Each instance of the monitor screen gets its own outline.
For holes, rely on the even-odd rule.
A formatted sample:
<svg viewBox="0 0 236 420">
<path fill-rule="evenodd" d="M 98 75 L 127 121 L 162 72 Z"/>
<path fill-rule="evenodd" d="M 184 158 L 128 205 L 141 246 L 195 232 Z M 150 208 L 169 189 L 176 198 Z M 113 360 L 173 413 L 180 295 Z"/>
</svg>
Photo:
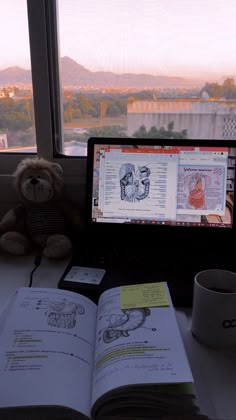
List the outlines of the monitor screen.
<svg viewBox="0 0 236 420">
<path fill-rule="evenodd" d="M 188 140 L 158 140 L 126 138 L 122 139 L 92 138 L 88 142 L 88 175 L 89 205 L 89 217 L 91 224 L 119 224 L 150 225 L 187 227 L 233 228 L 236 144 L 232 141 Z"/>
</svg>

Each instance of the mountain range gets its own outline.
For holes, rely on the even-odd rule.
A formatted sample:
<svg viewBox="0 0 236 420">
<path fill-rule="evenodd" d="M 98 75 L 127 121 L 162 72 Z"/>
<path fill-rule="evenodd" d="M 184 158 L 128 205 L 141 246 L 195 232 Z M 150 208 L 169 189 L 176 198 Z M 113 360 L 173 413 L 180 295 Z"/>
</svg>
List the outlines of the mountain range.
<svg viewBox="0 0 236 420">
<path fill-rule="evenodd" d="M 60 64 L 61 68 L 61 78 L 63 86 L 77 86 L 99 88 L 133 88 L 137 89 L 154 88 L 181 88 L 202 87 L 205 82 L 201 80 L 167 76 L 162 75 L 156 76 L 148 74 L 135 74 L 131 73 L 117 74 L 112 72 L 102 71 L 98 71 L 94 72 L 87 69 L 69 57 L 66 56 L 61 58 Z M 10 67 L 0 71 L 0 85 L 9 85 L 31 83 L 31 71 L 18 67 Z"/>
</svg>

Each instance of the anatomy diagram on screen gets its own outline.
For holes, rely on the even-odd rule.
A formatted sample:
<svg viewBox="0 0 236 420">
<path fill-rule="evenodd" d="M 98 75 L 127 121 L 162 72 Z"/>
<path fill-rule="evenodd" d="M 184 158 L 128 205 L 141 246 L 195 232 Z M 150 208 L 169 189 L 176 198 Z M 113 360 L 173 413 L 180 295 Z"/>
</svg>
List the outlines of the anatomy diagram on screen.
<svg viewBox="0 0 236 420">
<path fill-rule="evenodd" d="M 85 309 L 84 309 L 83 305 L 74 303 L 75 302 L 69 302 L 64 301 L 60 302 L 50 302 L 48 309 L 45 313 L 47 320 L 48 325 L 54 327 L 70 329 L 75 327 L 77 321 L 77 314 L 81 315 L 85 313 Z"/>
<path fill-rule="evenodd" d="M 136 170 L 135 165 L 130 163 L 124 163 L 120 168 L 119 174 L 121 193 L 121 200 L 132 202 L 136 202 L 144 199 L 148 197 L 150 186 L 150 181 L 149 176 L 150 178 L 151 170 L 146 166 L 139 166 Z"/>
<path fill-rule="evenodd" d="M 205 175 L 198 172 L 193 173 L 195 174 L 188 175 L 184 177 L 184 185 L 187 186 L 188 192 L 188 199 L 187 201 L 188 207 L 196 209 L 204 209 L 206 206 L 206 200 L 205 193 L 206 187 L 210 185 L 211 184 L 211 180 L 210 176 Z"/>
<path fill-rule="evenodd" d="M 127 337 L 130 335 L 130 331 L 143 327 L 147 316 L 149 316 L 151 312 L 149 308 L 137 308 L 131 309 L 122 310 L 122 313 L 109 315 L 105 315 L 102 317 L 106 317 L 107 325 L 104 330 L 99 332 L 102 336 L 104 343 L 109 343 L 122 337 Z M 156 328 L 152 328 L 152 331 L 156 331 Z"/>
</svg>

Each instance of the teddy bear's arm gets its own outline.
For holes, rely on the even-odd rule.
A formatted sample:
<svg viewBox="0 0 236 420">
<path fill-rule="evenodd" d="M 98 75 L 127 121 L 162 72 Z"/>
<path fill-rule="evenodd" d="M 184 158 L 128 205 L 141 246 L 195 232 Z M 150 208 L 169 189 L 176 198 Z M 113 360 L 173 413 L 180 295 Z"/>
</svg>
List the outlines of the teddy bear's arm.
<svg viewBox="0 0 236 420">
<path fill-rule="evenodd" d="M 16 206 L 16 207 L 9 210 L 5 214 L 0 222 L 0 233 L 4 233 L 12 229 L 16 226 L 18 219 L 22 217 L 23 206 L 20 204 Z"/>
<path fill-rule="evenodd" d="M 0 232 L 5 232 L 13 228 L 16 224 L 16 215 L 13 209 L 10 209 L 3 217 L 0 223 Z"/>
</svg>

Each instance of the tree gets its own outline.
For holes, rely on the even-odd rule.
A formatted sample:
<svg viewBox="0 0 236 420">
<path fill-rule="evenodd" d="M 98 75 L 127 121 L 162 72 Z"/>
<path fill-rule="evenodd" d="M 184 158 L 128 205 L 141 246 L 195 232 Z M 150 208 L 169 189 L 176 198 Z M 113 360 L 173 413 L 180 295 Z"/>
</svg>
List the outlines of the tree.
<svg viewBox="0 0 236 420">
<path fill-rule="evenodd" d="M 124 127 L 119 125 L 111 125 L 113 126 L 109 126 L 97 127 L 89 129 L 89 135 L 86 137 L 127 137 Z"/>
<path fill-rule="evenodd" d="M 235 83 L 233 78 L 227 78 L 223 83 L 223 85 L 224 89 L 235 90 L 236 88 Z"/>
<path fill-rule="evenodd" d="M 174 123 L 172 120 L 168 125 L 167 129 L 164 128 L 166 127 L 162 127 L 158 128 L 154 126 L 151 127 L 149 131 L 147 131 L 146 127 L 143 125 L 136 131 L 133 133 L 133 137 L 139 138 L 170 139 L 186 139 L 187 137 L 187 130 L 185 129 L 181 130 L 180 132 L 174 131 Z"/>
<path fill-rule="evenodd" d="M 233 78 L 227 78 L 223 83 L 224 96 L 229 99 L 234 98 L 236 98 L 236 88 L 235 83 Z"/>
<path fill-rule="evenodd" d="M 223 87 L 217 83 L 206 83 L 204 87 L 202 89 L 200 93 L 202 94 L 205 90 L 208 93 L 209 97 L 214 98 L 220 98 L 225 95 L 224 94 Z"/>
<path fill-rule="evenodd" d="M 168 128 L 168 131 L 172 132 L 174 128 L 174 121 L 170 121 L 172 122 L 168 123 L 168 127 L 167 125 Z"/>
<path fill-rule="evenodd" d="M 103 120 L 106 114 L 107 108 L 107 102 L 103 101 L 101 101 L 100 106 L 100 119 Z"/>
<path fill-rule="evenodd" d="M 143 124 L 133 135 L 133 137 L 139 138 L 146 137 L 147 137 L 148 134 L 145 126 Z"/>
<path fill-rule="evenodd" d="M 25 130 L 32 126 L 32 120 L 25 116 L 24 114 L 16 112 L 7 112 L 9 113 L 1 114 L 0 117 L 0 128 L 6 129 L 5 128 L 7 127 L 8 129 L 13 131 L 18 130 Z"/>
<path fill-rule="evenodd" d="M 71 103 L 70 102 L 66 102 L 64 105 L 64 121 L 68 122 L 72 121 L 73 115 L 73 108 Z"/>
<path fill-rule="evenodd" d="M 83 114 L 87 115 L 89 111 L 92 107 L 92 104 L 90 100 L 84 96 L 83 95 L 79 95 L 77 99 L 77 102 L 78 106 L 82 113 Z"/>
<path fill-rule="evenodd" d="M 233 78 L 226 78 L 221 86 L 217 83 L 206 83 L 202 89 L 200 93 L 202 94 L 205 90 L 207 92 L 210 98 L 214 98 L 216 99 L 224 97 L 224 98 L 229 99 L 235 99 L 236 97 L 236 86 Z"/>
<path fill-rule="evenodd" d="M 0 113 L 12 110 L 14 109 L 14 100 L 11 98 L 8 97 L 0 99 Z"/>
</svg>

